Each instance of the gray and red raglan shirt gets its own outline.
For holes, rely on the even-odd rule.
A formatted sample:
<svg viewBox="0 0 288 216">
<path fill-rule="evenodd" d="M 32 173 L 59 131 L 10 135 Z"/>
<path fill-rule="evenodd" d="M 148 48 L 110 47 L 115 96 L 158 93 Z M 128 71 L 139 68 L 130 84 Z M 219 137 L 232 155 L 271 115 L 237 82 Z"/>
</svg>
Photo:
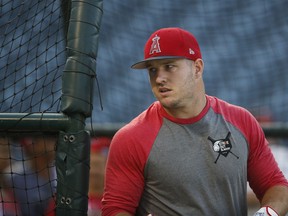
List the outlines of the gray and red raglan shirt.
<svg viewBox="0 0 288 216">
<path fill-rule="evenodd" d="M 228 215 L 239 216 L 247 215 L 246 193 L 247 189 L 247 181 L 260 200 L 268 188 L 274 185 L 288 185 L 287 181 L 277 166 L 261 128 L 253 116 L 245 109 L 228 103 L 214 97 L 207 95 L 207 102 L 205 108 L 198 116 L 190 119 L 180 119 L 174 118 L 167 114 L 159 102 L 155 102 L 145 111 L 116 133 L 111 144 L 107 163 L 105 189 L 103 201 L 103 216 L 114 215 L 118 212 L 125 211 L 135 215 L 146 215 L 150 214 L 154 216 L 173 215 Z"/>
</svg>

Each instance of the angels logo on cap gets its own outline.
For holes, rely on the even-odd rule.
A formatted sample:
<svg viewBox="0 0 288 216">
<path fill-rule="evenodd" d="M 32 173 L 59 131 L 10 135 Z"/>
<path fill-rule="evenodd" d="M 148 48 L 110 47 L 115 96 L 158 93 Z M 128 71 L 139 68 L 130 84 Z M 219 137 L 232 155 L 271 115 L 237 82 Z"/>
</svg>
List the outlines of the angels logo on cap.
<svg viewBox="0 0 288 216">
<path fill-rule="evenodd" d="M 159 41 L 160 37 L 156 36 L 158 35 L 156 33 L 155 37 L 152 38 L 152 42 L 149 54 L 153 54 L 154 52 L 158 53 L 161 52 L 160 45 L 159 46 Z"/>
<path fill-rule="evenodd" d="M 195 37 L 189 32 L 183 29 L 174 27 L 164 28 L 158 30 L 151 35 L 147 41 L 145 45 L 144 52 L 144 60 L 136 63 L 131 66 L 134 69 L 145 69 L 147 66 L 147 62 L 152 60 L 172 58 L 184 58 L 189 59 L 194 61 L 199 58 L 202 58 L 200 48 L 198 43 Z"/>
</svg>

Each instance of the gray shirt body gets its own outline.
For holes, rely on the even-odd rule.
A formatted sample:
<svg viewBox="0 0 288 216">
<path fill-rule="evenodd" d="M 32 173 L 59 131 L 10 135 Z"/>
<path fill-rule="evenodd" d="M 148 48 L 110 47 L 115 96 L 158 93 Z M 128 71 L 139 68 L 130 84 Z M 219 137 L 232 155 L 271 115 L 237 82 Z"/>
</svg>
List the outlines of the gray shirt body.
<svg viewBox="0 0 288 216">
<path fill-rule="evenodd" d="M 137 215 L 146 215 L 151 213 L 154 216 L 171 215 L 187 215 L 240 216 L 247 215 L 247 207 L 246 200 L 248 145 L 243 135 L 232 125 L 224 120 L 222 115 L 214 113 L 211 108 L 206 115 L 198 122 L 191 124 L 177 124 L 165 118 L 150 153 L 145 168 L 144 176 L 146 182 L 140 203 L 137 211 Z M 225 199 L 225 203 L 221 202 Z"/>
</svg>

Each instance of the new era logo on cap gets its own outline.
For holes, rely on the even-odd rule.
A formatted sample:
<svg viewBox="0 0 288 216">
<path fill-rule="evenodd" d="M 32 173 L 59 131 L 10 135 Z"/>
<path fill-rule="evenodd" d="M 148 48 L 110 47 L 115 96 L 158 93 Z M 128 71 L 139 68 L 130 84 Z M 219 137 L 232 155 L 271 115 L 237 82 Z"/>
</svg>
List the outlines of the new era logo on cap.
<svg viewBox="0 0 288 216">
<path fill-rule="evenodd" d="M 195 53 L 193 49 L 189 48 L 189 54 L 194 55 Z"/>
<path fill-rule="evenodd" d="M 142 69 L 146 68 L 147 61 L 159 59 L 172 58 L 185 58 L 193 60 L 200 58 L 202 58 L 200 49 L 197 41 L 195 37 L 189 32 L 185 30 L 178 28 L 164 28 L 158 30 L 151 35 L 147 41 L 144 50 L 144 60 L 137 63 L 131 66 L 132 68 L 137 69 Z"/>
</svg>

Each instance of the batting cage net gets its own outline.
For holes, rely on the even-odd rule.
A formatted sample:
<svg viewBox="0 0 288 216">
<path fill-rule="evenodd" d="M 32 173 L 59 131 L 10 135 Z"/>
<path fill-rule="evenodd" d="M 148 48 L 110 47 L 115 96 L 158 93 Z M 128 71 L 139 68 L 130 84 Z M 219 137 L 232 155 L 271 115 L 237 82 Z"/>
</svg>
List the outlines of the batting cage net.
<svg viewBox="0 0 288 216">
<path fill-rule="evenodd" d="M 1 45 L 0 54 L 1 58 L 0 65 L 0 95 L 1 99 L 0 112 L 12 112 L 16 113 L 54 111 L 59 111 L 59 107 L 61 92 L 61 74 L 65 60 L 65 43 L 64 26 L 65 22 L 63 18 L 62 10 L 60 1 L 16 1 L 1 1 L 1 19 L 0 23 L 1 39 Z"/>
<path fill-rule="evenodd" d="M 0 198 L 1 202 L 0 209 L 0 214 L 9 216 L 16 215 L 54 215 L 56 203 L 55 192 L 56 194 L 56 186 L 55 155 L 55 149 L 57 136 L 52 134 L 47 134 L 43 135 L 34 133 L 18 136 L 6 133 L 0 137 L 0 177 L 1 191 Z"/>
<path fill-rule="evenodd" d="M 17 0 L 9 1 L 3 0 L 0 4 L 0 97 L 0 113 L 34 113 L 59 112 L 60 108 L 61 88 L 61 76 L 66 59 L 65 44 L 65 35 L 69 13 L 69 1 L 23 1 Z M 1 129 L 0 140 L 0 215 L 13 216 L 18 215 L 22 216 L 35 215 L 55 215 L 56 176 L 55 165 L 55 150 L 57 134 L 44 132 L 36 133 L 32 131 L 25 133 L 7 133 Z"/>
<path fill-rule="evenodd" d="M 204 77 L 207 93 L 248 109 L 262 122 L 288 122 L 288 75 L 287 71 L 288 65 L 288 19 L 287 15 L 288 1 L 284 0 L 267 1 L 259 0 L 241 0 L 216 2 L 211 0 L 196 1 L 186 0 L 175 1 L 169 0 L 122 1 L 116 0 L 104 1 L 104 10 L 99 38 L 99 46 L 97 58 L 97 79 L 99 85 L 94 89 L 92 118 L 87 121 L 98 124 L 104 128 L 106 123 L 126 123 L 150 105 L 155 99 L 151 91 L 146 71 L 136 71 L 129 68 L 133 63 L 143 59 L 143 47 L 150 34 L 160 27 L 181 27 L 193 33 L 199 42 L 205 64 Z M 0 8 L 0 113 L 24 113 L 28 115 L 35 113 L 61 113 L 62 75 L 67 57 L 66 40 L 71 4 L 71 0 L 41 0 L 35 1 L 1 0 Z M 55 173 L 55 148 L 57 134 L 45 131 L 41 132 L 10 133 L 1 129 L 0 144 L 0 182 L 1 186 L 0 201 L 0 215 L 55 215 L 55 196 L 57 179 Z M 93 40 L 86 43 L 92 44 Z M 79 26 L 79 32 L 83 29 Z"/>
</svg>

